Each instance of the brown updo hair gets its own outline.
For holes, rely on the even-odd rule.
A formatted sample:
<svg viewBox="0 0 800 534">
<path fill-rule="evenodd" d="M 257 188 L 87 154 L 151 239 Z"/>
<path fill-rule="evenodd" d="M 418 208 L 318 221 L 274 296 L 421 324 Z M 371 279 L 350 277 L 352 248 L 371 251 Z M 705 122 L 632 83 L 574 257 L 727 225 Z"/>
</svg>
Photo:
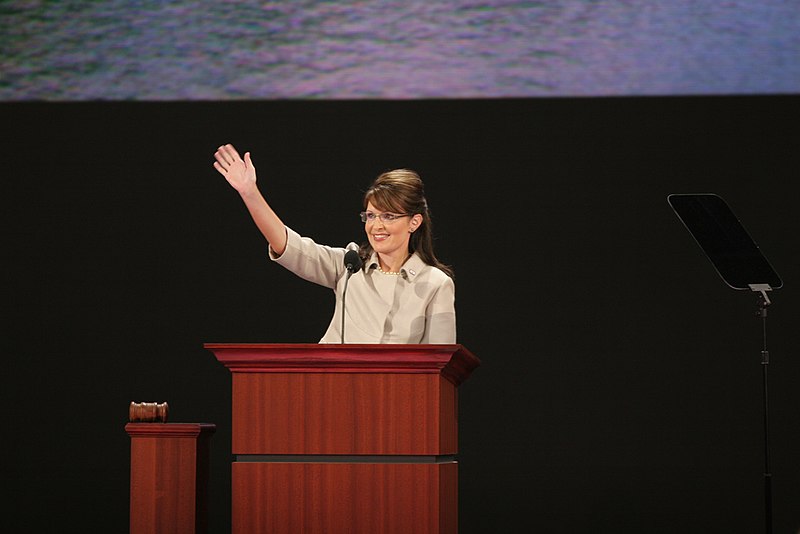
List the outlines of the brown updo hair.
<svg viewBox="0 0 800 534">
<path fill-rule="evenodd" d="M 432 220 L 424 192 L 424 185 L 419 175 L 414 171 L 407 169 L 395 169 L 381 174 L 375 179 L 364 195 L 363 204 L 365 210 L 370 201 L 377 209 L 399 214 L 422 215 L 423 219 L 422 224 L 410 235 L 408 253 L 417 253 L 426 264 L 439 268 L 449 276 L 454 279 L 454 274 L 451 267 L 440 262 L 435 256 L 433 242 Z M 361 245 L 360 254 L 365 263 L 373 252 L 372 246 L 367 242 Z"/>
</svg>

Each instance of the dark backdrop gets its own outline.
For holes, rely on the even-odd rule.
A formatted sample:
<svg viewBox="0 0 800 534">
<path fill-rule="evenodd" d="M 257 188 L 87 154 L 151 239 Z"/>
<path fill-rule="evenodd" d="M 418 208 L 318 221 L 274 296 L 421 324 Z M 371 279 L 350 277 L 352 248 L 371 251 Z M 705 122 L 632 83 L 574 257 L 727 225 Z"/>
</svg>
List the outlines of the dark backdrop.
<svg viewBox="0 0 800 534">
<path fill-rule="evenodd" d="M 460 532 L 760 532 L 763 527 L 762 338 L 754 294 L 728 289 L 668 205 L 669 193 L 714 192 L 726 199 L 786 283 L 774 296 L 769 318 L 771 443 L 776 533 L 800 529 L 800 464 L 797 460 L 800 367 L 795 333 L 800 303 L 797 211 L 800 98 L 796 96 L 717 97 L 403 101 L 290 101 L 209 103 L 37 103 L 0 105 L 5 136 L 2 181 L 4 248 L 3 486 L 11 489 L 6 522 L 17 532 L 62 531 L 61 525 L 80 524 L 85 531 L 125 532 L 128 524 L 129 439 L 124 430 L 130 401 L 169 401 L 173 422 L 214 422 L 219 429 L 212 441 L 211 524 L 213 532 L 228 532 L 230 508 L 230 375 L 201 345 L 205 342 L 316 342 L 326 328 L 334 304 L 330 291 L 299 280 L 266 258 L 266 246 L 237 196 L 211 166 L 216 146 L 227 141 L 253 153 L 263 193 L 290 226 L 322 243 L 340 245 L 363 235 L 357 215 L 363 190 L 376 174 L 399 165 L 419 170 L 426 182 L 440 257 L 456 268 L 458 339 L 484 362 L 460 389 Z"/>
</svg>

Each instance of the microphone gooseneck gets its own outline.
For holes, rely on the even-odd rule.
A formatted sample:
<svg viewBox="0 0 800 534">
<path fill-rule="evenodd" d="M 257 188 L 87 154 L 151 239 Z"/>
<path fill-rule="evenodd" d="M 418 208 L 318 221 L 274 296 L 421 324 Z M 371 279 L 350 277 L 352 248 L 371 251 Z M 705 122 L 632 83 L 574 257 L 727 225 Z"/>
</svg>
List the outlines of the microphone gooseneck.
<svg viewBox="0 0 800 534">
<path fill-rule="evenodd" d="M 344 286 L 342 294 L 341 327 L 341 343 L 345 344 L 345 323 L 346 301 L 346 295 L 349 279 L 356 272 L 361 269 L 363 262 L 360 257 L 357 250 L 354 249 L 352 243 L 345 254 L 344 261 L 347 272 Z"/>
</svg>

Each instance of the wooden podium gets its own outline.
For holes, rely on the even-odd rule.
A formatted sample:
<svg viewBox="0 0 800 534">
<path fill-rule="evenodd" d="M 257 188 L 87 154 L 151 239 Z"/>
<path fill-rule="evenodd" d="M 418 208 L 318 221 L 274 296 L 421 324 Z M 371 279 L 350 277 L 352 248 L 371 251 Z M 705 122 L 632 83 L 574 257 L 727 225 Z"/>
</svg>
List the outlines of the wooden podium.
<svg viewBox="0 0 800 534">
<path fill-rule="evenodd" d="M 456 533 L 458 520 L 457 425 L 457 388 L 481 362 L 462 345 L 209 344 L 203 345 L 232 372 L 232 533 L 375 534 Z"/>
</svg>

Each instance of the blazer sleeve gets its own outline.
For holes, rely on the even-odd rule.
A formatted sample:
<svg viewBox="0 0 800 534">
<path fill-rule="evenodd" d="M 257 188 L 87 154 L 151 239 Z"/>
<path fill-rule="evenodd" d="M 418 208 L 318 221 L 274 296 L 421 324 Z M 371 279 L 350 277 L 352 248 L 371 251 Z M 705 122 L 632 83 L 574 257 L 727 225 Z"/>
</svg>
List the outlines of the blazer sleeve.
<svg viewBox="0 0 800 534">
<path fill-rule="evenodd" d="M 279 256 L 270 248 L 269 252 L 270 258 L 290 271 L 304 279 L 335 290 L 338 279 L 344 274 L 344 259 L 345 249 L 316 244 L 311 238 L 302 237 L 296 232 L 287 227 L 287 244 L 283 254 Z"/>
</svg>

